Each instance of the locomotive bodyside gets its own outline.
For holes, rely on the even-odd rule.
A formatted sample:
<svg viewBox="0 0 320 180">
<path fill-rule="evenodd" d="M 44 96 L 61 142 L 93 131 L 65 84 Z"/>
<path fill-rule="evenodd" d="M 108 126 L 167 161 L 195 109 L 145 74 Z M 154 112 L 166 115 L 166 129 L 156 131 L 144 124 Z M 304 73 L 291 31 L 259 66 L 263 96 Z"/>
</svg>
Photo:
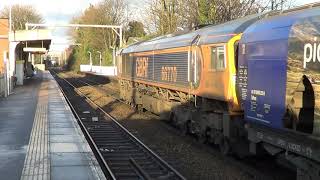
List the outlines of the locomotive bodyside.
<svg viewBox="0 0 320 180">
<path fill-rule="evenodd" d="M 153 40 L 140 43 L 129 47 L 123 50 L 118 68 L 118 73 L 121 80 L 139 83 L 144 85 L 162 88 L 166 90 L 178 92 L 178 96 L 175 100 L 180 102 L 193 101 L 198 97 L 217 100 L 225 103 L 228 107 L 225 111 L 234 112 L 241 110 L 238 101 L 235 84 L 236 70 L 235 55 L 238 42 L 244 29 L 262 16 L 260 15 L 254 15 L 216 26 L 210 26 L 187 34 L 169 37 L 161 37 Z M 181 100 L 181 93 L 192 98 Z M 130 99 L 130 97 L 125 98 Z"/>
</svg>

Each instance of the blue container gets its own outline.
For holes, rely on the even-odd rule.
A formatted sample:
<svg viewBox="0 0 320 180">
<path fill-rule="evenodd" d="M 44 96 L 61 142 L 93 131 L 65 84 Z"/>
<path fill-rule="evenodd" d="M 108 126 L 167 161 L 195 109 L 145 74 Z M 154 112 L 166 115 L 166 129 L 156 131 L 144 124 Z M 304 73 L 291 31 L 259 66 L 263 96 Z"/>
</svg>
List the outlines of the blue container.
<svg viewBox="0 0 320 180">
<path fill-rule="evenodd" d="M 319 88 L 315 80 L 320 77 L 320 56 L 315 53 L 319 44 L 318 54 L 320 51 L 320 8 L 311 8 L 287 13 L 280 15 L 268 17 L 255 23 L 245 31 L 239 44 L 238 81 L 239 94 L 241 98 L 241 102 L 245 112 L 245 119 L 250 122 L 261 124 L 278 129 L 291 128 L 284 122 L 289 111 L 292 115 L 292 118 L 295 123 L 302 123 L 301 118 L 311 110 L 313 114 L 313 119 L 312 123 L 307 124 L 313 128 L 315 123 L 320 120 L 318 115 L 320 106 L 317 102 L 317 98 L 320 94 L 317 90 Z M 299 88 L 303 83 L 304 74 L 309 83 L 313 93 L 313 98 L 306 95 L 306 89 L 299 98 L 303 100 L 299 106 L 298 96 L 301 91 Z M 312 44 L 312 46 L 306 44 Z"/>
</svg>

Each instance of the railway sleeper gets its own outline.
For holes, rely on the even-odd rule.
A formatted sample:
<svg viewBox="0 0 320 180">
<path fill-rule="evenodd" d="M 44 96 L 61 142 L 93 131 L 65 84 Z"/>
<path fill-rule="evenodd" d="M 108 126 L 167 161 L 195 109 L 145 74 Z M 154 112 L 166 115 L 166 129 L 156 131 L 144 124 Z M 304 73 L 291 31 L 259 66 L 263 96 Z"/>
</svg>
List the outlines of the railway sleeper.
<svg viewBox="0 0 320 180">
<path fill-rule="evenodd" d="M 119 176 L 119 180 L 120 178 L 121 180 L 120 176 L 121 177 L 126 176 L 124 177 L 131 176 L 136 176 L 140 177 L 141 176 L 140 173 L 136 172 L 136 169 L 132 167 L 128 169 L 112 169 L 114 170 L 116 175 Z M 157 178 L 157 177 L 162 176 L 167 173 L 158 170 L 144 170 L 148 172 L 145 173 L 149 175 L 149 176 Z M 143 179 L 142 177 L 141 179 Z"/>
<path fill-rule="evenodd" d="M 127 163 L 119 164 L 115 164 L 113 167 L 114 170 L 118 170 L 119 168 L 119 170 L 124 169 L 132 169 L 131 167 L 131 163 L 129 162 Z M 159 166 L 157 165 L 152 165 L 154 164 L 150 165 L 146 166 L 148 165 L 141 165 L 139 163 L 139 167 L 140 166 L 144 169 L 153 170 L 159 170 Z"/>
<path fill-rule="evenodd" d="M 103 144 L 99 146 L 103 147 L 107 147 L 119 150 L 130 150 L 136 148 L 132 145 L 124 145 L 120 144 L 116 145 L 109 145 Z"/>
<path fill-rule="evenodd" d="M 110 165 L 118 167 L 119 166 L 126 166 L 130 164 L 129 160 L 127 159 L 123 161 L 108 161 L 108 162 Z M 140 161 L 139 164 L 141 166 L 157 166 L 159 165 L 155 165 L 152 161 Z"/>
<path fill-rule="evenodd" d="M 119 161 L 119 162 L 123 161 L 127 161 L 129 158 L 129 157 L 124 155 L 123 153 L 122 156 L 117 156 L 111 157 L 107 156 L 110 154 L 106 153 L 102 153 L 103 156 L 106 157 L 108 161 L 115 161 L 115 162 Z M 151 157 L 141 156 L 139 157 L 135 157 L 135 160 L 138 161 L 152 161 L 153 163 L 153 159 Z"/>
<path fill-rule="evenodd" d="M 128 156 L 128 155 L 136 158 L 145 158 L 146 156 L 147 155 L 140 152 L 118 152 L 114 151 L 112 152 L 103 152 L 103 155 L 110 158 L 113 157 L 111 158 L 115 158 L 119 157 L 120 158 Z"/>
</svg>

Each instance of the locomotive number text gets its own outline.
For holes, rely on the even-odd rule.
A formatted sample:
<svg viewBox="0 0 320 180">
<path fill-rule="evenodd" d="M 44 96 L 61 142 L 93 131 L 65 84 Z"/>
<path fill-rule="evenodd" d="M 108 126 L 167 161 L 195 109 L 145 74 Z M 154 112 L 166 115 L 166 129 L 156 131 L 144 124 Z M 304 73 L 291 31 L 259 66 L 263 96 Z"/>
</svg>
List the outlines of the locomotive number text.
<svg viewBox="0 0 320 180">
<path fill-rule="evenodd" d="M 161 80 L 163 81 L 176 82 L 177 80 L 177 70 L 176 66 L 169 67 L 167 66 L 163 66 L 161 69 Z"/>
<path fill-rule="evenodd" d="M 148 69 L 148 57 L 138 57 L 136 60 L 136 73 L 137 77 L 141 77 L 145 78 L 147 77 Z"/>
</svg>

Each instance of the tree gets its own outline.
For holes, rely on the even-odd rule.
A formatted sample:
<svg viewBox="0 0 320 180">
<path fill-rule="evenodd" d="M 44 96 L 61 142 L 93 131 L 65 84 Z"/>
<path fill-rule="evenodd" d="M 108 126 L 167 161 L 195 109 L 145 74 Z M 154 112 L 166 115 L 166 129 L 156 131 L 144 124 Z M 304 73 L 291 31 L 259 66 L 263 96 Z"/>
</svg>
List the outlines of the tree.
<svg viewBox="0 0 320 180">
<path fill-rule="evenodd" d="M 71 33 L 75 42 L 81 46 L 76 47 L 74 52 L 75 60 L 79 62 L 73 63 L 78 67 L 73 67 L 74 71 L 75 70 L 79 69 L 78 64 L 85 64 L 89 63 L 88 58 L 89 60 L 88 51 L 92 53 L 93 64 L 99 64 L 99 54 L 96 52 L 98 51 L 102 52 L 103 65 L 110 65 L 112 62 L 112 49 L 119 45 L 119 39 L 116 33 L 112 29 L 98 28 L 80 28 L 76 29 L 73 29 Z M 125 20 L 125 16 L 126 6 L 125 0 L 105 0 L 95 5 L 90 5 L 80 16 L 76 17 L 72 20 L 72 23 L 83 24 L 89 24 L 112 25 L 117 25 L 124 24 Z"/>
<path fill-rule="evenodd" d="M 144 28 L 144 27 L 143 23 L 136 21 L 130 21 L 128 25 L 128 28 L 126 32 L 126 41 L 128 41 L 129 37 L 142 37 L 146 35 Z"/>
<path fill-rule="evenodd" d="M 29 22 L 30 23 L 42 23 L 44 22 L 43 18 L 39 12 L 32 6 L 28 5 L 21 5 L 17 4 L 12 6 L 12 30 L 21 30 L 25 29 L 25 23 Z M 3 18 L 9 18 L 9 15 L 10 7 L 6 6 L 3 10 L 0 11 L 0 17 Z"/>
<path fill-rule="evenodd" d="M 178 27 L 178 19 L 179 19 L 178 15 L 177 10 L 180 6 L 178 4 L 180 0 L 154 0 L 149 3 L 150 9 L 149 14 L 152 21 L 151 24 L 156 27 L 155 28 L 157 32 L 156 33 L 160 35 L 175 32 Z"/>
<path fill-rule="evenodd" d="M 198 0 L 198 21 L 198 25 L 203 24 L 212 24 L 215 18 L 216 12 L 214 0 Z"/>
<path fill-rule="evenodd" d="M 149 4 L 148 10 L 148 20 L 149 20 L 147 29 L 151 30 L 158 35 L 162 35 L 185 29 L 191 30 L 195 27 L 205 24 L 219 24 L 248 15 L 271 10 L 282 10 L 291 7 L 295 0 L 152 0 Z"/>
</svg>

